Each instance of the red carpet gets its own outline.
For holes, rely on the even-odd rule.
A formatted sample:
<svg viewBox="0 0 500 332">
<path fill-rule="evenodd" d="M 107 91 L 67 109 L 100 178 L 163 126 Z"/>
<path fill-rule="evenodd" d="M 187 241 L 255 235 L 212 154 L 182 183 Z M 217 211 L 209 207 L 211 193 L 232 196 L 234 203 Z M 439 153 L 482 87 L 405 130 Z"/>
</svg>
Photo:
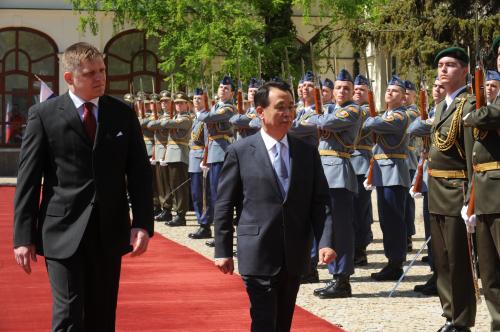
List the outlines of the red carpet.
<svg viewBox="0 0 500 332">
<path fill-rule="evenodd" d="M 250 324 L 247 296 L 239 276 L 225 276 L 216 269 L 211 261 L 191 250 L 166 239 L 157 234 L 152 240 L 148 251 L 144 256 L 137 258 L 126 257 L 123 262 L 117 314 L 117 331 L 248 331 Z M 43 258 L 35 264 L 31 275 L 25 274 L 15 263 L 12 250 L 12 228 L 14 188 L 0 187 L 0 294 L 2 302 L 0 313 L 0 331 L 50 331 L 51 295 Z M 297 306 L 291 331 L 343 331 L 338 328 Z"/>
</svg>

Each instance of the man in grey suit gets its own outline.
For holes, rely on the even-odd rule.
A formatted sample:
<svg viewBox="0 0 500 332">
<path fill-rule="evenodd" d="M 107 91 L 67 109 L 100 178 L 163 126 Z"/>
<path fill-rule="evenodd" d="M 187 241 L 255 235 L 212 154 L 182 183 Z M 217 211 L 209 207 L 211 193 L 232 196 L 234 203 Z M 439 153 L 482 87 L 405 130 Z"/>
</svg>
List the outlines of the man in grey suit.
<svg viewBox="0 0 500 332">
<path fill-rule="evenodd" d="M 224 273 L 232 273 L 234 269 L 233 257 L 233 213 L 235 205 L 242 204 L 242 211 L 237 227 L 239 272 L 242 276 L 251 302 L 252 331 L 286 331 L 290 329 L 296 297 L 300 283 L 300 277 L 307 269 L 309 264 L 312 234 L 319 240 L 319 262 L 326 263 L 332 261 L 336 255 L 333 249 L 333 227 L 330 214 L 328 186 L 316 147 L 310 145 L 287 134 L 293 120 L 294 104 L 290 87 L 284 81 L 267 82 L 255 95 L 256 112 L 262 121 L 262 128 L 259 133 L 239 141 L 229 147 L 222 167 L 219 185 L 219 196 L 216 203 L 214 220 L 215 228 L 215 265 Z"/>
<path fill-rule="evenodd" d="M 14 230 L 14 253 L 17 262 L 27 273 L 31 272 L 30 259 L 35 260 L 37 254 L 44 256 L 53 294 L 52 331 L 114 331 L 116 306 L 122 255 L 132 251 L 132 257 L 146 252 L 149 238 L 153 233 L 152 173 L 138 121 L 133 111 L 125 104 L 104 94 L 106 75 L 102 54 L 94 47 L 86 43 L 78 43 L 69 47 L 63 54 L 64 77 L 70 92 L 32 107 L 29 112 L 29 118 L 21 149 L 15 201 Z M 133 219 L 130 221 L 127 191 L 131 198 Z M 40 201 L 42 177 L 44 182 Z"/>
</svg>

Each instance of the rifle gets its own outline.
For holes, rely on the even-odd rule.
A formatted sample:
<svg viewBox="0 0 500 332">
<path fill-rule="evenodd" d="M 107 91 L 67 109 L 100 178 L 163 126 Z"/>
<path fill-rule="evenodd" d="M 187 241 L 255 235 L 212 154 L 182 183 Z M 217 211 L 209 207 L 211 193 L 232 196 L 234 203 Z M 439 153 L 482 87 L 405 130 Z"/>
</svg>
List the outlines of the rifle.
<svg viewBox="0 0 500 332">
<path fill-rule="evenodd" d="M 476 100 L 476 111 L 486 105 L 484 94 L 484 69 L 480 52 L 478 16 L 478 7 L 479 5 L 476 0 L 475 13 L 475 29 L 474 33 L 475 37 L 476 56 L 476 65 L 474 77 L 474 89 Z M 472 274 L 476 299 L 479 304 L 481 302 L 476 265 L 477 267 L 477 262 L 474 249 L 474 245 L 471 233 L 467 232 L 468 251 L 469 251 Z M 475 200 L 474 171 L 472 177 L 472 182 L 469 200 L 466 213 L 469 218 L 474 215 L 475 205 Z M 475 139 L 479 138 L 481 136 L 481 132 L 477 129 L 473 129 Z"/>
<path fill-rule="evenodd" d="M 215 99 L 214 86 L 214 76 L 212 73 L 211 78 L 211 91 L 213 98 L 211 101 L 211 106 L 214 106 L 215 105 L 215 101 L 214 97 Z"/>
<path fill-rule="evenodd" d="M 311 41 L 310 45 L 311 59 L 311 61 L 313 74 L 315 82 L 314 91 L 314 96 L 315 110 L 316 114 L 322 114 L 322 109 L 321 90 L 319 80 L 319 76 L 317 80 L 316 75 L 314 57 L 313 45 Z"/>
<path fill-rule="evenodd" d="M 137 96 L 136 101 L 134 106 L 137 108 L 137 112 L 141 119 L 145 118 L 145 107 L 144 102 L 145 96 L 143 88 L 142 79 L 141 77 L 140 82 L 140 91 L 137 92 Z"/>
<path fill-rule="evenodd" d="M 428 104 L 426 89 L 425 80 L 421 61 L 419 61 L 420 69 L 420 79 L 419 102 L 420 119 L 423 121 L 427 120 L 428 116 L 427 108 Z M 420 160 L 417 170 L 415 181 L 413 188 L 413 192 L 417 193 L 421 193 L 422 187 L 423 173 L 423 169 L 426 158 L 425 153 L 428 151 L 430 143 L 429 141 L 429 137 L 423 137 L 423 153 Z"/>
<path fill-rule="evenodd" d="M 290 71 L 290 65 L 289 60 L 287 47 L 285 47 L 285 61 L 286 71 L 288 75 L 288 78 L 290 86 L 292 93 L 294 104 L 296 100 L 296 99 L 294 87 L 293 82 L 293 78 Z"/>
<path fill-rule="evenodd" d="M 364 53 L 365 60 L 366 72 L 368 83 L 368 100 L 370 117 L 376 117 L 377 115 L 374 99 L 373 91 L 369 74 L 368 66 L 368 62 L 366 53 L 366 49 Z M 371 186 L 373 182 L 373 169 L 375 161 L 374 157 L 371 157 L 369 167 L 367 175 L 367 184 Z M 373 142 L 376 143 L 377 139 L 376 135 L 374 132 L 372 135 Z"/>
<path fill-rule="evenodd" d="M 258 71 L 259 83 L 262 83 L 262 72 L 261 55 L 259 50 L 258 55 Z"/>
<path fill-rule="evenodd" d="M 174 107 L 175 109 L 174 100 L 174 78 L 172 73 L 171 80 L 171 97 L 170 102 L 169 113 L 170 119 L 173 119 L 174 117 Z"/>
<path fill-rule="evenodd" d="M 153 91 L 150 97 L 150 109 L 152 112 L 153 116 L 155 120 L 158 120 L 158 115 L 157 104 L 158 96 L 155 92 L 155 85 L 154 78 L 152 78 L 152 89 Z"/>
<path fill-rule="evenodd" d="M 237 86 L 238 84 L 237 99 L 237 110 L 240 115 L 244 114 L 245 112 L 243 108 L 242 84 L 240 78 L 240 70 L 239 57 L 237 60 L 237 77 L 238 81 Z"/>
</svg>

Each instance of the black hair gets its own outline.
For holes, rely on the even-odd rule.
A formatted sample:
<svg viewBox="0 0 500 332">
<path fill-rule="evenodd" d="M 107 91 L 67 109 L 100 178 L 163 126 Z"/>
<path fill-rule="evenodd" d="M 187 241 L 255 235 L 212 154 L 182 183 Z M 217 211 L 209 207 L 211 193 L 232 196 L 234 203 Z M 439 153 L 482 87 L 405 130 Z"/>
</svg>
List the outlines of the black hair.
<svg viewBox="0 0 500 332">
<path fill-rule="evenodd" d="M 269 91 L 273 88 L 279 89 L 279 90 L 290 93 L 290 95 L 293 95 L 291 89 L 290 85 L 286 82 L 281 80 L 272 80 L 274 81 L 267 82 L 262 86 L 257 91 L 254 96 L 254 103 L 256 107 L 260 106 L 266 108 L 269 104 Z"/>
</svg>

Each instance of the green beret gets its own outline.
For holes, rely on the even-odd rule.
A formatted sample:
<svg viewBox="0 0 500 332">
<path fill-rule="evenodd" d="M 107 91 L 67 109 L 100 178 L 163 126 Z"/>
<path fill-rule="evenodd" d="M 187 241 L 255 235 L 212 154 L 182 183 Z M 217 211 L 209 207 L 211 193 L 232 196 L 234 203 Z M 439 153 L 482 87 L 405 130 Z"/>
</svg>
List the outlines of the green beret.
<svg viewBox="0 0 500 332">
<path fill-rule="evenodd" d="M 438 66 L 437 65 L 440 59 L 446 56 L 454 58 L 462 61 L 468 64 L 469 62 L 469 57 L 464 49 L 459 47 L 450 47 L 440 51 L 436 56 L 434 62 L 434 66 Z"/>
<path fill-rule="evenodd" d="M 499 54 L 496 52 L 498 52 L 498 48 L 500 45 L 500 36 L 497 36 L 493 41 L 492 47 L 494 55 L 495 55 Z"/>
</svg>

